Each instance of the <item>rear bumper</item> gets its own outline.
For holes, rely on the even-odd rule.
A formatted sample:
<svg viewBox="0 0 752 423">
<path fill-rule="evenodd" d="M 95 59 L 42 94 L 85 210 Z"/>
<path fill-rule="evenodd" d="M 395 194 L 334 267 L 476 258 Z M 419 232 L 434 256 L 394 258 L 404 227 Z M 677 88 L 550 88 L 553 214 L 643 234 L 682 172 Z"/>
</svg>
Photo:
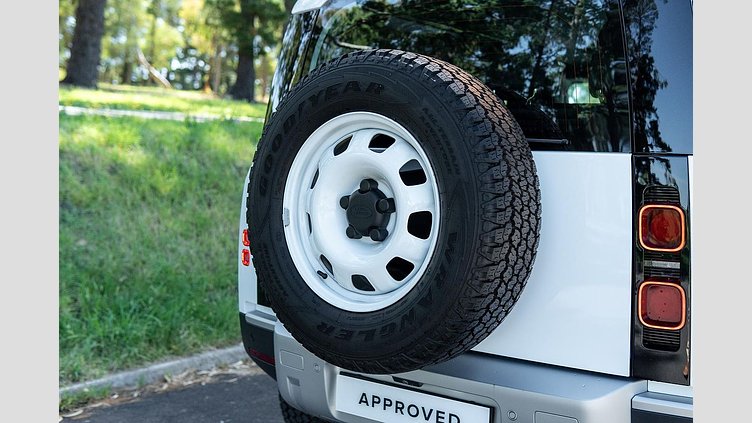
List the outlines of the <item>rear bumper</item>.
<svg viewBox="0 0 752 423">
<path fill-rule="evenodd" d="M 684 423 L 692 422 L 692 398 L 648 392 L 648 381 L 573 370 L 477 353 L 467 353 L 449 361 L 420 370 L 396 375 L 361 375 L 366 379 L 402 386 L 406 388 L 488 406 L 494 409 L 492 423 Z M 326 419 L 352 423 L 363 423 L 372 421 L 335 410 L 337 376 L 342 370 L 325 362 L 303 348 L 271 314 L 256 310 L 240 316 L 244 344 L 249 356 L 277 381 L 280 393 L 287 402 L 306 413 Z"/>
</svg>

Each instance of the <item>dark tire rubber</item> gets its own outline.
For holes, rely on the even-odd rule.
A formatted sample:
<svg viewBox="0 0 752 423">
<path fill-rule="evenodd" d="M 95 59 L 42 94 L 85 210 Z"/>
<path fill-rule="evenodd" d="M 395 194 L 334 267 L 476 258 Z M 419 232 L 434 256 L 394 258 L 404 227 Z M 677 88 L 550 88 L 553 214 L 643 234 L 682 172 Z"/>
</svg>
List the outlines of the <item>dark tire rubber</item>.
<svg viewBox="0 0 752 423">
<path fill-rule="evenodd" d="M 446 62 L 417 54 L 394 50 L 369 50 L 348 54 L 321 66 L 306 76 L 282 99 L 266 125 L 255 156 L 248 191 L 247 216 L 253 261 L 260 283 L 280 321 L 299 342 L 323 360 L 343 368 L 365 373 L 384 374 L 410 371 L 450 359 L 476 346 L 504 320 L 521 294 L 531 272 L 538 244 L 541 212 L 539 185 L 532 154 L 519 125 L 491 90 L 473 76 Z M 420 142 L 433 167 L 439 191 L 439 229 L 436 247 L 424 274 L 411 291 L 395 303 L 378 311 L 357 313 L 339 309 L 319 298 L 300 277 L 288 251 L 282 220 L 282 200 L 288 171 L 302 144 L 315 129 L 336 116 L 353 111 L 368 111 L 384 115 L 403 125 Z"/>
<path fill-rule="evenodd" d="M 298 410 L 287 403 L 280 394 L 279 398 L 279 402 L 283 418 L 285 423 L 326 423 L 326 421 L 309 415 L 303 412 Z"/>
</svg>

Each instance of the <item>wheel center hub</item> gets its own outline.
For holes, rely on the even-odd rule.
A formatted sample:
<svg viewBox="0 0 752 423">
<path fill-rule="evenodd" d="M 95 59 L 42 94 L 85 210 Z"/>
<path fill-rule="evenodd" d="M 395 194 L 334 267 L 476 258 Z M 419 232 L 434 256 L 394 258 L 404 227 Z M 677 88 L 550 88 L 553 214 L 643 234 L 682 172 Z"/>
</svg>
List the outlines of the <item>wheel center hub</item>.
<svg viewBox="0 0 752 423">
<path fill-rule="evenodd" d="M 378 242 L 385 240 L 388 235 L 387 227 L 391 214 L 395 212 L 395 206 L 394 199 L 387 197 L 378 187 L 378 183 L 372 179 L 365 179 L 360 182 L 360 187 L 349 196 L 345 196 L 340 199 L 340 206 L 345 209 L 348 223 L 346 233 L 349 238 L 358 239 L 367 236 Z"/>
</svg>

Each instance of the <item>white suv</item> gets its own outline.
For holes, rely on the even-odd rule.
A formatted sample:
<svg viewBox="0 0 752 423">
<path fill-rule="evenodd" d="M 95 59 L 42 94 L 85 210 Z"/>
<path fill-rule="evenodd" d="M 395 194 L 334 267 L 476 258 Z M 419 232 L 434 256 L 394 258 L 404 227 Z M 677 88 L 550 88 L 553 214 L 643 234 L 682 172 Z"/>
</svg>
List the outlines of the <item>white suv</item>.
<svg viewBox="0 0 752 423">
<path fill-rule="evenodd" d="M 690 0 L 486 1 L 300 0 L 287 26 L 274 78 L 265 127 L 244 187 L 239 230 L 239 308 L 242 337 L 249 356 L 277 381 L 285 421 L 399 422 L 674 423 L 693 421 L 691 369 L 692 13 Z"/>
</svg>

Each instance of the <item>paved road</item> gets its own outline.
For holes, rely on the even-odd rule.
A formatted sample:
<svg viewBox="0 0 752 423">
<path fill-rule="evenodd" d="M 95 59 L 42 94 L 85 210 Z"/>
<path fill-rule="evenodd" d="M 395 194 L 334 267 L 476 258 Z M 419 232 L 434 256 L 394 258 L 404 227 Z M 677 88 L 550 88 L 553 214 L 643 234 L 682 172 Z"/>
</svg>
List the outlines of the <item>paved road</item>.
<svg viewBox="0 0 752 423">
<path fill-rule="evenodd" d="M 278 396 L 275 381 L 263 373 L 259 374 L 238 376 L 234 375 L 223 375 L 204 385 L 197 384 L 184 388 L 145 395 L 141 398 L 131 402 L 91 409 L 75 417 L 65 418 L 62 422 L 91 423 L 227 423 L 283 423 L 278 402 Z"/>
</svg>

